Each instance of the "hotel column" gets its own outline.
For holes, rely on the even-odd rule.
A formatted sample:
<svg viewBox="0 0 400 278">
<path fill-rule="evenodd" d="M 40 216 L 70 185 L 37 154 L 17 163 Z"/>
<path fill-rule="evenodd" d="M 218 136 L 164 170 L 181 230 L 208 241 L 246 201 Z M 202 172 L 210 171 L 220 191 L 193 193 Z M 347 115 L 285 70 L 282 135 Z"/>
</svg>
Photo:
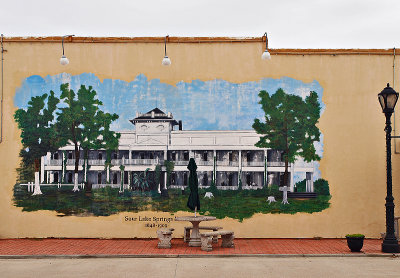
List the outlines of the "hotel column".
<svg viewBox="0 0 400 278">
<path fill-rule="evenodd" d="M 294 163 L 291 163 L 290 168 L 291 166 L 290 177 L 290 192 L 294 192 L 294 171 L 295 173 L 294 168 Z"/>
<path fill-rule="evenodd" d="M 213 150 L 213 177 L 214 185 L 216 185 L 216 162 L 217 158 L 216 155 L 216 150 Z"/>
<path fill-rule="evenodd" d="M 44 174 L 44 162 L 45 158 L 43 155 L 41 158 L 41 164 L 40 168 L 41 166 L 40 172 L 41 170 L 40 177 L 40 182 L 43 183 L 45 179 Z"/>
<path fill-rule="evenodd" d="M 243 151 L 239 150 L 239 158 L 238 173 L 238 187 L 239 185 L 239 181 L 241 180 L 242 166 L 242 152 Z"/>
<path fill-rule="evenodd" d="M 65 153 L 63 150 L 62 155 L 62 175 L 61 182 L 65 182 L 65 176 L 66 168 L 65 170 L 66 166 L 65 164 L 64 166 L 65 157 Z"/>
<path fill-rule="evenodd" d="M 267 158 L 268 150 L 264 150 L 264 187 L 267 187 L 268 185 L 268 173 Z"/>
<path fill-rule="evenodd" d="M 131 145 L 129 145 L 129 151 L 128 158 L 129 160 L 127 164 L 129 165 L 133 165 L 132 160 L 132 152 Z M 133 172 L 129 171 L 128 172 L 128 185 L 129 189 L 131 185 L 131 173 Z"/>
<path fill-rule="evenodd" d="M 167 187 L 167 171 L 165 171 L 164 174 L 164 188 L 166 191 Z M 168 160 L 167 151 L 168 153 L 168 148 L 165 148 L 164 151 L 164 161 Z"/>
<path fill-rule="evenodd" d="M 163 157 L 164 161 L 168 160 L 168 155 L 167 157 L 168 149 L 169 148 L 165 148 L 164 151 Z"/>
<path fill-rule="evenodd" d="M 106 172 L 106 180 L 108 184 L 110 181 L 110 168 L 108 165 Z"/>
<path fill-rule="evenodd" d="M 313 172 L 311 172 L 311 192 L 314 192 L 314 185 L 313 178 L 313 174 L 315 170 L 314 166 L 314 162 L 313 165 Z"/>
<path fill-rule="evenodd" d="M 311 182 L 310 180 L 311 184 L 311 192 L 314 192 L 314 188 L 313 177 L 313 173 L 311 173 Z"/>
<path fill-rule="evenodd" d="M 311 172 L 310 175 L 310 180 L 311 188 L 311 192 L 314 192 L 314 188 L 313 177 L 313 172 Z"/>
<path fill-rule="evenodd" d="M 53 183 L 54 181 L 54 171 L 49 171 L 50 173 L 49 179 L 49 183 Z"/>
</svg>

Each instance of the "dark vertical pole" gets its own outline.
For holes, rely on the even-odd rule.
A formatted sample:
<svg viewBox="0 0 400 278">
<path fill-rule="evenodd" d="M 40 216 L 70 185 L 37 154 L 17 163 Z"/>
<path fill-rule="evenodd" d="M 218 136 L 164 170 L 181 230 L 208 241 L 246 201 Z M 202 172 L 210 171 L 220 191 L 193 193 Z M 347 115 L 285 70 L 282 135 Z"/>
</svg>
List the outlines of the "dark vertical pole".
<svg viewBox="0 0 400 278">
<path fill-rule="evenodd" d="M 386 158 L 387 170 L 387 188 L 386 205 L 385 203 L 386 209 L 386 235 L 383 241 L 382 246 L 382 252 L 389 253 L 399 253 L 400 251 L 399 245 L 394 233 L 394 199 L 392 193 L 392 177 L 391 154 L 391 131 L 392 131 L 390 118 L 391 118 L 392 113 L 385 113 L 386 119 L 386 125 L 385 129 L 386 133 L 386 152 L 387 160 Z"/>
</svg>

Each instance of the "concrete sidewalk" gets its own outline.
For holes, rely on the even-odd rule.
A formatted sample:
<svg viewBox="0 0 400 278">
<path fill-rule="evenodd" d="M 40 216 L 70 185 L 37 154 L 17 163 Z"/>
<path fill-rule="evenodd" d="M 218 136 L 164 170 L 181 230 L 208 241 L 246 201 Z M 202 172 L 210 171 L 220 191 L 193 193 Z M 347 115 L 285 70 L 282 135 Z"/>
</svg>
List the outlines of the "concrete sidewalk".
<svg viewBox="0 0 400 278">
<path fill-rule="evenodd" d="M 216 256 L 315 256 L 391 256 L 391 254 L 386 254 L 381 252 L 381 246 L 382 240 L 372 239 L 366 239 L 361 253 L 351 253 L 347 246 L 346 239 L 235 239 L 235 248 L 221 248 L 220 241 L 218 245 L 214 244 L 211 252 L 202 251 L 199 247 L 190 247 L 180 239 L 172 239 L 172 249 L 157 249 L 157 239 L 41 239 L 0 239 L 0 258 L 7 258 L 52 257 L 72 257 L 76 258 L 89 257 L 189 257 Z"/>
<path fill-rule="evenodd" d="M 256 257 L 246 258 L 241 257 L 227 258 L 205 257 L 203 258 L 123 258 L 107 259 L 103 258 L 91 259 L 44 259 L 8 260 L 0 259 L 0 266 L 1 272 L 0 277 L 10 278 L 59 277 L 57 278 L 70 277 L 90 278 L 95 277 L 101 278 L 112 277 L 143 277 L 147 278 L 160 277 L 172 278 L 227 277 L 231 278 L 256 277 L 280 278 L 289 277 L 322 277 L 326 278 L 361 277 L 383 277 L 387 278 L 400 276 L 400 258 L 394 258 L 380 257 L 376 258 L 366 257 L 304 258 L 276 258 Z"/>
</svg>

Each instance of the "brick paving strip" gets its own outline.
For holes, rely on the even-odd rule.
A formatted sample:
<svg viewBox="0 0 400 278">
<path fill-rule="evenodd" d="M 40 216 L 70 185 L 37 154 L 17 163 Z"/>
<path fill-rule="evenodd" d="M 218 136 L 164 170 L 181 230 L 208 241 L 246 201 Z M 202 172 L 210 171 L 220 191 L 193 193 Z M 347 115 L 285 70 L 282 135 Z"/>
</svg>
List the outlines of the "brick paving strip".
<svg viewBox="0 0 400 278">
<path fill-rule="evenodd" d="M 381 252 L 381 246 L 382 240 L 376 239 L 366 239 L 361 253 L 351 253 L 347 246 L 346 239 L 235 239 L 235 248 L 220 248 L 220 241 L 218 245 L 213 245 L 213 251 L 209 252 L 203 251 L 198 247 L 190 247 L 180 239 L 172 239 L 172 249 L 157 249 L 157 239 L 62 239 L 45 239 L 0 239 L 0 258 L 6 258 L 75 257 L 179 257 L 226 256 L 344 256 L 393 256 L 393 254 L 386 254 Z"/>
</svg>

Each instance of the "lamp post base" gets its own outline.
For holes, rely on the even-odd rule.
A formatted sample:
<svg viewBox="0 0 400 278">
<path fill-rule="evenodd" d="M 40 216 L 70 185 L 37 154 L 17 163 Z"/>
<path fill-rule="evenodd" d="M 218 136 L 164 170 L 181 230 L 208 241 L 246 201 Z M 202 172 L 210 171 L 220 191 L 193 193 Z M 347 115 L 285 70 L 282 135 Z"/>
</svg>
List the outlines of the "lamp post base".
<svg viewBox="0 0 400 278">
<path fill-rule="evenodd" d="M 400 248 L 399 244 L 397 240 L 387 240 L 385 239 L 382 244 L 382 252 L 387 253 L 400 253 Z"/>
</svg>

